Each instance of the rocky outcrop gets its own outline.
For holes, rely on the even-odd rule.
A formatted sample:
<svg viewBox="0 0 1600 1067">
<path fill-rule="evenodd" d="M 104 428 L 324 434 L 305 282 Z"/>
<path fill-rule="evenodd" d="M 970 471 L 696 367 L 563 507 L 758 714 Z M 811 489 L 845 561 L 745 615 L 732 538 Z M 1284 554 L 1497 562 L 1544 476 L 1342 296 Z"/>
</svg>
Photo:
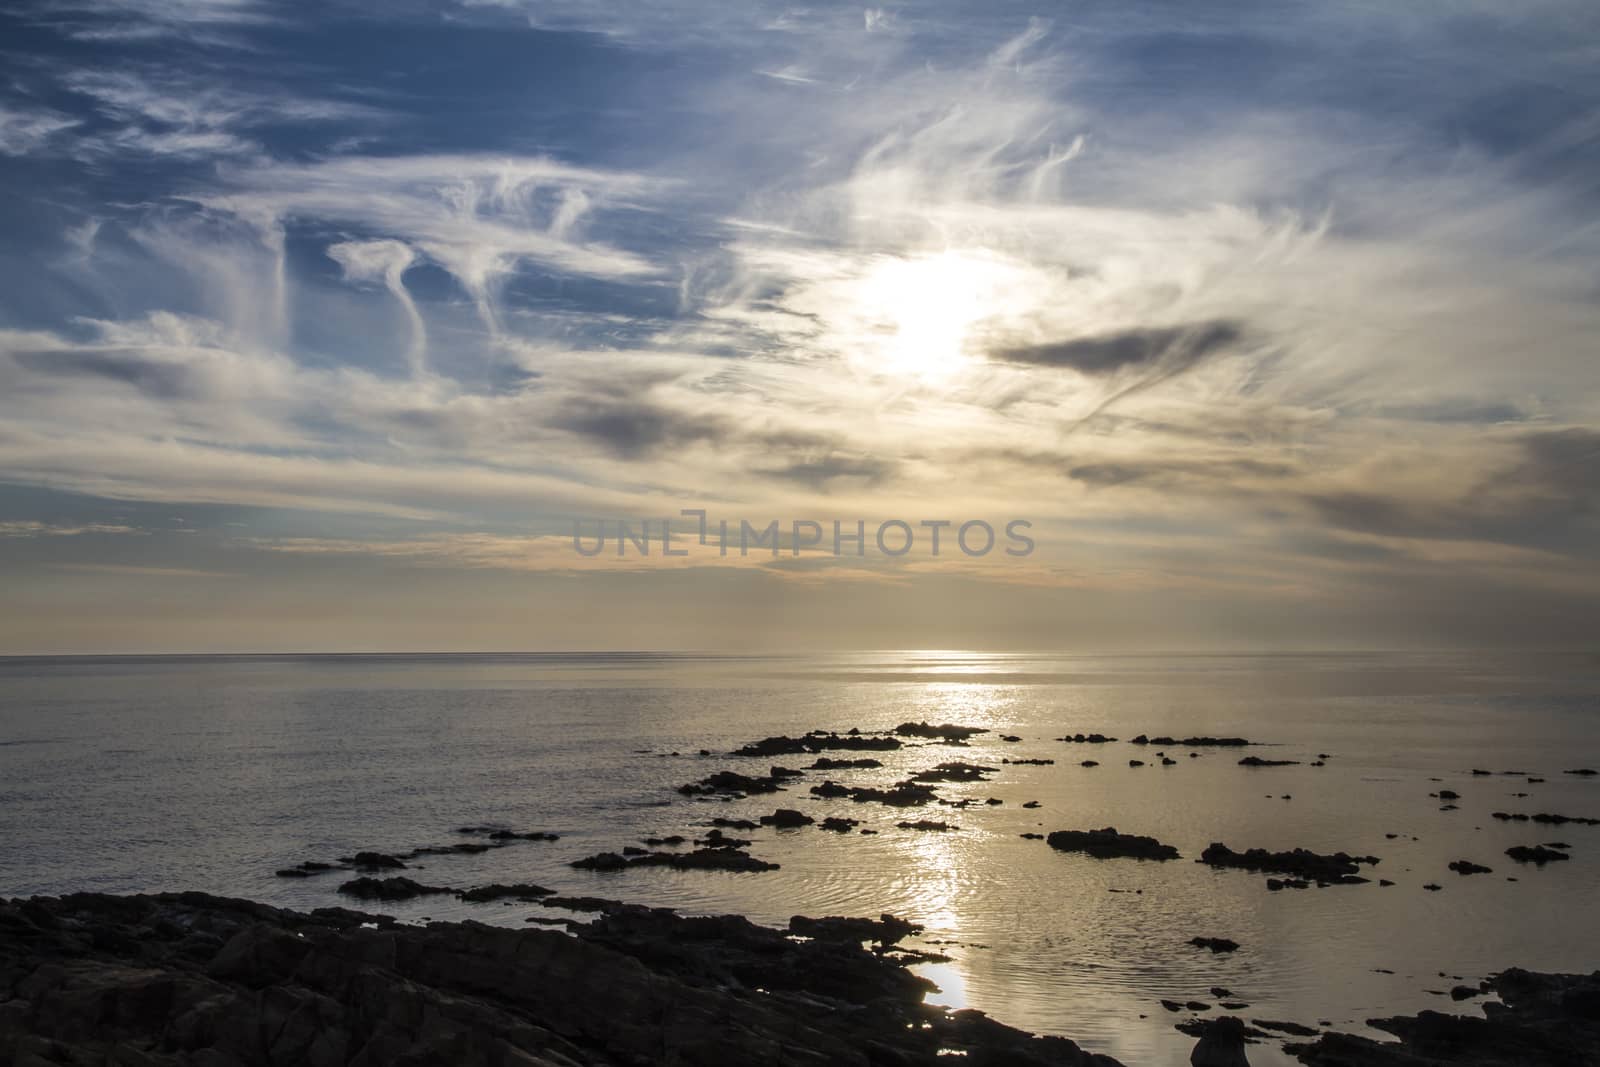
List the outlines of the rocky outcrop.
<svg viewBox="0 0 1600 1067">
<path fill-rule="evenodd" d="M 1506 850 L 1505 854 L 1516 862 L 1523 863 L 1532 863 L 1538 866 L 1542 866 L 1549 862 L 1570 860 L 1570 856 L 1564 852 L 1557 849 L 1536 845 L 1534 846 L 1514 846 Z"/>
<path fill-rule="evenodd" d="M 1137 745 L 1157 745 L 1173 747 L 1242 747 L 1254 744 L 1243 737 L 1221 737 L 1201 736 L 1178 739 L 1168 736 L 1149 737 L 1141 733 L 1130 742 Z"/>
<path fill-rule="evenodd" d="M 1062 1038 L 1035 1038 L 970 1011 L 952 1012 L 921 1003 L 929 983 L 844 937 L 800 941 L 737 917 L 684 918 L 659 909 L 620 908 L 564 933 L 453 922 L 411 928 L 338 908 L 303 914 L 198 894 L 127 897 L 80 895 L 0 903 L 0 1063 L 37 1067 L 49 1064 L 116 1064 L 143 1067 L 324 1067 L 446 1063 L 462 1067 L 559 1067 L 667 1063 L 688 1067 L 762 1063 L 791 1067 L 943 1064 L 948 1049 L 976 1063 L 1116 1067 Z"/>
<path fill-rule="evenodd" d="M 847 787 L 830 780 L 813 787 L 808 791 L 813 795 L 827 799 L 838 798 L 848 798 L 859 803 L 878 803 L 893 807 L 919 807 L 935 801 L 938 795 L 930 785 L 907 781 L 897 782 L 887 789 L 872 787 Z"/>
<path fill-rule="evenodd" d="M 1299 848 L 1282 852 L 1272 852 L 1257 847 L 1238 854 L 1222 843 L 1213 843 L 1204 850 L 1198 862 L 1213 866 L 1285 875 L 1319 885 L 1364 883 L 1369 880 L 1358 874 L 1361 864 L 1375 865 L 1381 861 L 1375 856 L 1352 856 L 1343 852 L 1325 855 Z"/>
<path fill-rule="evenodd" d="M 920 783 L 969 782 L 986 780 L 988 776 L 996 772 L 996 768 L 959 762 L 943 762 L 933 768 L 913 774 L 909 781 Z"/>
<path fill-rule="evenodd" d="M 1063 830 L 1050 833 L 1046 839 L 1049 846 L 1060 851 L 1085 853 L 1098 859 L 1127 858 L 1150 860 L 1172 860 L 1180 858 L 1179 850 L 1152 837 L 1119 833 L 1114 827 L 1095 830 Z"/>
<path fill-rule="evenodd" d="M 976 735 L 988 732 L 987 728 L 950 724 L 935 725 L 922 721 L 901 723 L 893 731 L 897 736 L 922 738 L 947 742 L 964 742 Z"/>
<path fill-rule="evenodd" d="M 749 743 L 733 752 L 734 756 L 767 757 L 786 755 L 815 754 L 829 750 L 866 751 L 888 751 L 900 748 L 903 743 L 896 737 L 867 735 L 854 729 L 844 734 L 820 731 L 813 731 L 799 738 L 780 735 Z"/>
<path fill-rule="evenodd" d="M 726 847 L 698 848 L 688 853 L 651 852 L 632 856 L 609 852 L 601 853 L 572 862 L 568 865 L 576 869 L 603 872 L 616 872 L 635 868 L 664 867 L 682 870 L 714 870 L 748 872 L 778 870 L 780 865 L 761 860 L 736 848 Z"/>
<path fill-rule="evenodd" d="M 1286 1050 L 1311 1067 L 1569 1067 L 1600 1062 L 1600 971 L 1590 975 L 1542 974 L 1512 968 L 1485 983 L 1486 990 L 1498 993 L 1502 1003 L 1484 1003 L 1484 1018 L 1425 1011 L 1416 1016 L 1366 1020 L 1369 1026 L 1396 1036 L 1399 1044 L 1332 1032 L 1311 1043 L 1286 1046 Z"/>
</svg>

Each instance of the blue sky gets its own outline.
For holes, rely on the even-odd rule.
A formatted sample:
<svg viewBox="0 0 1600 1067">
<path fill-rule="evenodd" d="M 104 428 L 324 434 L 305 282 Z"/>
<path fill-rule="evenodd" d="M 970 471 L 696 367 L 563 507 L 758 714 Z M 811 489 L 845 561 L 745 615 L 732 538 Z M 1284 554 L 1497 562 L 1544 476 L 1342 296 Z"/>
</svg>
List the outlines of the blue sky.
<svg viewBox="0 0 1600 1067">
<path fill-rule="evenodd" d="M 1600 10 L 1587 3 L 926 3 L 902 6 L 593 2 L 268 3 L 255 0 L 40 0 L 0 12 L 0 575 L 8 588 L 0 651 L 780 646 L 1189 647 L 1592 643 L 1600 426 Z M 673 516 L 686 507 L 754 521 L 1030 519 L 1040 548 L 1025 558 L 585 559 L 570 549 L 573 520 Z"/>
</svg>

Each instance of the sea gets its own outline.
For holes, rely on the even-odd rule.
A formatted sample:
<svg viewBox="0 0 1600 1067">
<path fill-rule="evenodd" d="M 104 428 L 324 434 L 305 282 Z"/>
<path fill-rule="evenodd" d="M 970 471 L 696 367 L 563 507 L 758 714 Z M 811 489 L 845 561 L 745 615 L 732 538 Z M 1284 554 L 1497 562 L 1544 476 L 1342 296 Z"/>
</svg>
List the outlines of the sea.
<svg viewBox="0 0 1600 1067">
<path fill-rule="evenodd" d="M 1208 1012 L 1379 1035 L 1367 1020 L 1426 1009 L 1479 1014 L 1482 998 L 1453 1001 L 1448 992 L 1510 966 L 1583 973 L 1600 968 L 1600 826 L 1496 820 L 1494 812 L 1600 818 L 1600 777 L 1567 773 L 1600 766 L 1600 657 L 1592 653 L 1004 654 L 922 650 L 762 656 L 670 653 L 78 657 L 0 657 L 0 896 L 199 890 L 301 909 L 347 903 L 412 921 L 468 919 L 520 927 L 531 917 L 583 917 L 530 903 L 467 904 L 445 896 L 377 907 L 339 897 L 343 872 L 292 880 L 274 872 L 306 861 L 459 842 L 465 825 L 558 833 L 559 839 L 414 861 L 416 880 L 458 887 L 517 881 L 699 914 L 736 913 L 781 926 L 793 915 L 897 915 L 925 926 L 909 945 L 950 958 L 916 967 L 940 988 L 930 999 L 1036 1032 L 1060 1034 L 1130 1065 L 1185 1064 L 1193 1043 L 1161 1000 L 1210 1003 Z M 751 740 L 818 729 L 875 731 L 919 721 L 984 727 L 966 748 L 918 742 L 878 756 L 882 769 L 805 773 L 782 792 L 729 801 L 684 797 L 677 788 L 724 768 L 763 775 L 773 763 L 804 769 L 811 757 L 735 758 L 727 753 Z M 878 834 L 766 829 L 740 835 L 775 871 L 573 870 L 571 861 L 669 834 L 698 835 L 713 817 L 754 818 L 780 807 L 854 818 Z M 1367 884 L 1269 891 L 1264 875 L 1195 862 L 1210 843 L 1377 856 Z M 974 805 L 907 810 L 809 795 L 820 780 L 885 785 L 949 759 L 995 768 L 987 780 L 938 786 L 941 796 Z M 1107 827 L 1155 837 L 1181 850 L 1177 861 L 1101 860 L 1057 851 L 1022 834 Z M 1130 745 L 1133 736 L 1243 736 L 1249 749 Z M 1509 859 L 1508 846 L 1561 844 L 1572 858 L 1538 867 Z M 1293 1063 L 1275 1039 L 1250 1047 L 1255 1067 Z M 1241 947 L 1221 955 L 1189 944 L 1194 936 L 1231 938 Z M 897 827 L 922 817 L 959 827 L 938 833 Z M 1096 731 L 1120 740 L 1098 745 L 1057 740 Z M 1448 867 L 1463 858 L 1493 870 L 1464 876 Z M 1241 767 L 1244 754 L 1295 764 Z"/>
</svg>

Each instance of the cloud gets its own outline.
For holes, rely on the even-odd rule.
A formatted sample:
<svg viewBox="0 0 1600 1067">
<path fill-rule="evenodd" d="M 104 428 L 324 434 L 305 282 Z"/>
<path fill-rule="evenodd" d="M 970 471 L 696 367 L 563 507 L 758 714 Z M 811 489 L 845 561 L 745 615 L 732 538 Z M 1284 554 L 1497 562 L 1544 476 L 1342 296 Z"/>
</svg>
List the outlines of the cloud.
<svg viewBox="0 0 1600 1067">
<path fill-rule="evenodd" d="M 37 521 L 0 521 L 0 537 L 13 538 L 56 537 L 75 537 L 85 535 L 131 535 L 145 532 L 126 525 L 102 523 L 70 524 L 49 523 Z"/>
<path fill-rule="evenodd" d="M 1240 341 L 1244 333 L 1235 323 L 1213 322 L 1180 327 L 1130 329 L 1102 335 L 989 350 L 990 357 L 1009 362 L 1070 369 L 1089 375 L 1107 375 L 1129 369 L 1159 369 L 1166 373 L 1175 373 L 1190 366 L 1216 351 L 1225 349 Z"/>
<path fill-rule="evenodd" d="M 19 109 L 0 103 L 0 155 L 23 156 L 34 154 L 46 148 L 58 134 L 80 125 L 80 120 L 58 112 L 42 109 Z"/>
</svg>

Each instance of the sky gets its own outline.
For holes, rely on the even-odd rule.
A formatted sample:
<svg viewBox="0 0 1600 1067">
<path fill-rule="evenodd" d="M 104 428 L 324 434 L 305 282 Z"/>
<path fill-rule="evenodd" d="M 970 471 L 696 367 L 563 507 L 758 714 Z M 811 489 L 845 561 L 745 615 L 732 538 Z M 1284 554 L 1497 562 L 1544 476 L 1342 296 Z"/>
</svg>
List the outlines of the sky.
<svg viewBox="0 0 1600 1067">
<path fill-rule="evenodd" d="M 1040 650 L 1595 647 L 1600 585 L 1600 11 L 1590 0 L 1428 3 L 928 0 L 903 6 L 596 0 L 20 0 L 0 18 L 0 653 L 427 650 L 945 648 Z M 615 533 L 649 529 L 648 555 Z"/>
</svg>

